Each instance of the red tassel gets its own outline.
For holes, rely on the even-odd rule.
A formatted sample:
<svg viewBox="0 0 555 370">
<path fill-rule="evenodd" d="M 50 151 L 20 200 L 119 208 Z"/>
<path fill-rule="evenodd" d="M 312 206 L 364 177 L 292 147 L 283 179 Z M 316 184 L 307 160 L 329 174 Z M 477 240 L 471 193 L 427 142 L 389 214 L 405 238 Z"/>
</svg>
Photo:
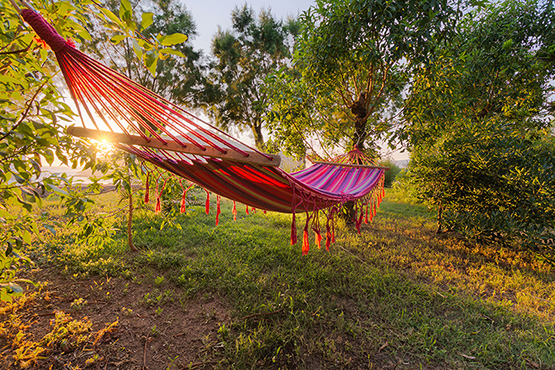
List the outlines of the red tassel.
<svg viewBox="0 0 555 370">
<path fill-rule="evenodd" d="M 157 202 L 155 212 L 158 213 L 161 211 L 161 195 L 165 187 L 167 180 L 166 178 L 164 181 L 164 183 L 159 191 L 158 190 L 158 178 L 157 183 L 157 194 L 158 192 L 157 198 Z M 160 174 L 160 176 L 159 179 L 161 176 Z"/>
<path fill-rule="evenodd" d="M 236 221 L 237 214 L 236 203 L 237 202 L 233 201 L 233 206 L 232 213 L 234 217 L 234 221 Z"/>
<path fill-rule="evenodd" d="M 296 216 L 294 212 L 292 214 L 291 233 L 291 245 L 295 245 L 297 242 L 297 235 L 296 220 Z"/>
<path fill-rule="evenodd" d="M 246 214 L 249 215 L 249 208 L 247 204 L 246 207 Z"/>
<path fill-rule="evenodd" d="M 182 187 L 183 191 L 183 193 L 180 205 L 180 213 L 185 213 L 186 211 L 186 198 L 187 192 L 189 188 L 185 189 L 183 186 L 182 181 L 183 180 L 179 179 L 180 186 Z"/>
<path fill-rule="evenodd" d="M 180 208 L 180 213 L 185 213 L 186 211 L 186 200 L 187 190 L 184 190 L 181 201 Z"/>
<path fill-rule="evenodd" d="M 147 203 L 149 203 L 149 181 L 150 173 L 151 172 L 147 173 L 146 185 L 145 194 L 144 202 Z"/>
<path fill-rule="evenodd" d="M 368 224 L 369 220 L 368 215 L 368 203 L 366 204 L 365 217 L 365 224 Z"/>
<path fill-rule="evenodd" d="M 217 195 L 217 205 L 216 222 L 216 227 L 219 223 L 219 216 L 221 212 L 220 207 L 220 197 L 221 196 Z"/>
<path fill-rule="evenodd" d="M 309 245 L 308 231 L 306 227 L 303 232 L 303 238 L 302 251 L 302 255 L 307 255 L 310 248 Z"/>
<path fill-rule="evenodd" d="M 155 213 L 158 214 L 161 210 L 161 204 L 160 195 L 159 197 L 158 195 L 155 209 Z"/>
<path fill-rule="evenodd" d="M 205 212 L 208 216 L 209 212 L 209 211 L 210 203 L 209 205 L 210 199 L 210 195 L 208 191 L 206 191 L 207 194 L 205 206 Z"/>
<path fill-rule="evenodd" d="M 356 222 L 356 227 L 359 234 L 361 234 L 361 227 L 363 215 L 363 212 L 361 212 L 360 216 L 359 216 L 357 221 Z"/>
<path fill-rule="evenodd" d="M 326 227 L 326 250 L 329 251 L 329 247 L 331 243 L 331 234 L 329 222 L 328 223 Z"/>
</svg>

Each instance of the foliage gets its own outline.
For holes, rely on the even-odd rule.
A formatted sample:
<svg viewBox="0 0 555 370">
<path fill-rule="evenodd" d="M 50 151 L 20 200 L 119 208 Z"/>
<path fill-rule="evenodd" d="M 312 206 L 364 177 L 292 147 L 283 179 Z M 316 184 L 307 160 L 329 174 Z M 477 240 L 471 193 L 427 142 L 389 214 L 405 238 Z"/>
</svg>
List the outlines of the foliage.
<svg viewBox="0 0 555 370">
<path fill-rule="evenodd" d="M 291 40 L 289 36 L 294 34 L 297 29 L 297 23 L 292 19 L 286 24 L 274 18 L 270 10 L 262 10 L 257 17 L 252 9 L 245 4 L 242 8 L 236 7 L 232 12 L 232 30 L 220 31 L 213 38 L 212 51 L 216 61 L 211 67 L 207 89 L 203 96 L 209 107 L 208 112 L 215 120 L 218 125 L 225 129 L 235 126 L 241 129 L 248 128 L 252 130 L 257 148 L 264 150 L 265 146 L 262 129 L 264 124 L 263 119 L 265 107 L 268 103 L 268 97 L 263 87 L 266 77 L 279 68 L 289 63 L 290 58 Z"/>
<path fill-rule="evenodd" d="M 542 50 L 547 50 L 554 43 L 555 33 L 552 24 L 543 24 L 543 19 L 552 18 L 555 14 L 553 7 L 534 0 L 523 2 L 509 0 L 482 10 L 478 9 L 468 13 L 460 23 L 456 37 L 440 45 L 432 61 L 418 70 L 404 114 L 407 121 L 403 138 L 412 147 L 417 148 L 432 143 L 445 132 L 452 130 L 453 121 L 460 117 L 475 119 L 500 116 L 525 132 L 546 127 L 549 123 L 549 98 L 553 91 L 549 84 L 555 73 L 554 65 L 541 58 Z"/>
<path fill-rule="evenodd" d="M 474 123 L 471 119 L 466 122 L 467 126 L 449 136 L 444 138 L 426 152 L 419 152 L 412 158 L 410 166 L 420 187 L 420 192 L 423 197 L 437 203 L 444 211 L 445 225 L 449 228 L 459 231 L 470 238 L 482 240 L 497 240 L 540 251 L 546 255 L 553 254 L 555 250 L 555 209 L 552 200 L 555 195 L 555 150 L 548 144 L 531 137 L 522 137 L 519 131 L 492 119 L 485 122 Z"/>
<path fill-rule="evenodd" d="M 0 39 L 0 85 L 0 156 L 0 225 L 0 243 L 3 249 L 0 259 L 2 266 L 1 284 L 2 300 L 7 299 L 6 292 L 11 294 L 19 290 L 15 284 L 10 288 L 6 285 L 15 279 L 16 260 L 31 262 L 20 255 L 24 245 L 31 243 L 33 239 L 39 237 L 41 228 L 52 231 L 53 225 L 32 212 L 33 204 L 41 204 L 41 195 L 51 193 L 66 197 L 70 194 L 61 188 L 70 183 L 67 179 L 54 176 L 45 176 L 40 167 L 46 163 L 51 164 L 56 160 L 70 166 L 82 166 L 90 169 L 94 164 L 94 153 L 87 144 L 63 134 L 65 124 L 71 120 L 73 113 L 56 87 L 57 72 L 52 68 L 51 55 L 35 39 L 35 34 L 21 26 L 21 19 L 11 6 L 6 2 L 0 5 L 2 16 Z M 74 35 L 87 38 L 87 32 L 73 19 L 84 20 L 77 12 L 77 8 L 68 2 L 49 3 L 38 2 L 34 4 L 40 6 L 65 38 Z"/>
<path fill-rule="evenodd" d="M 95 148 L 85 141 L 73 138 L 65 133 L 65 127 L 76 117 L 58 87 L 61 75 L 54 65 L 53 53 L 44 48 L 42 43 L 29 28 L 23 27 L 20 17 L 12 6 L 5 2 L 0 5 L 1 19 L 0 30 L 0 149 L 0 243 L 2 250 L 0 254 L 0 291 L 2 300 L 9 300 L 12 295 L 21 292 L 21 288 L 15 283 L 17 270 L 25 263 L 31 262 L 20 254 L 26 246 L 41 239 L 46 231 L 54 233 L 61 222 L 44 218 L 32 211 L 34 205 L 41 206 L 43 197 L 48 196 L 63 200 L 65 207 L 65 221 L 81 228 L 78 238 L 86 242 L 106 242 L 111 232 L 101 217 L 88 212 L 93 202 L 81 186 L 65 176 L 49 176 L 42 171 L 43 164 L 61 164 L 80 169 L 96 169 Z M 38 0 L 32 3 L 53 25 L 62 36 L 80 41 L 91 40 L 91 36 L 83 26 L 93 19 L 97 20 L 106 19 L 110 28 L 120 27 L 126 38 L 136 38 L 136 26 L 132 21 L 128 2 L 122 2 L 119 20 L 110 10 L 93 5 L 93 1 L 85 1 L 76 5 L 68 1 L 51 2 Z M 180 43 L 184 38 L 175 39 L 165 35 L 159 35 L 156 39 L 141 44 L 157 59 L 167 53 L 159 45 Z M 98 191 L 100 186 L 97 181 L 93 179 L 88 191 Z"/>
<path fill-rule="evenodd" d="M 448 44 L 443 45 L 435 60 L 416 76 L 405 114 L 408 120 L 407 139 L 412 148 L 411 171 L 423 197 L 438 206 L 439 231 L 443 217 L 447 226 L 473 238 L 496 240 L 542 250 L 547 253 L 553 252 L 553 208 L 551 202 L 555 186 L 552 174 L 553 152 L 547 143 L 552 139 L 549 110 L 552 91 L 550 84 L 554 70 L 544 57 L 555 36 L 553 26 L 542 21 L 553 18 L 555 11 L 551 5 L 533 1 L 523 2 L 508 1 L 470 12 L 463 20 L 457 36 Z"/>
<path fill-rule="evenodd" d="M 191 14 L 184 5 L 174 1 L 159 0 L 130 2 L 125 0 L 120 3 L 112 0 L 107 2 L 107 8 L 102 11 L 106 21 L 114 27 L 110 28 L 92 22 L 94 40 L 86 44 L 87 49 L 112 68 L 124 74 L 140 84 L 177 104 L 195 104 L 197 95 L 202 84 L 202 78 L 200 61 L 201 53 L 193 49 L 190 38 L 196 36 L 196 27 Z M 120 14 L 118 18 L 114 13 Z"/>
<path fill-rule="evenodd" d="M 391 188 L 392 184 L 395 182 L 397 175 L 401 172 L 401 168 L 397 165 L 395 163 L 391 158 L 386 158 L 386 159 L 379 161 L 378 164 L 379 166 L 388 167 L 389 169 L 385 171 L 385 173 L 384 184 L 386 188 Z"/>
<path fill-rule="evenodd" d="M 404 0 L 400 1 L 374 0 L 343 1 L 337 0 L 320 0 L 301 16 L 302 29 L 298 37 L 293 64 L 296 72 L 282 74 L 272 82 L 277 85 L 272 90 L 276 103 L 271 118 L 287 128 L 273 130 L 278 142 L 288 146 L 289 151 L 302 155 L 302 145 L 299 136 L 326 131 L 325 139 L 330 143 L 340 143 L 349 147 L 377 149 L 376 142 L 391 128 L 391 122 L 385 119 L 386 111 L 395 112 L 401 101 L 401 95 L 411 69 L 426 61 L 432 45 L 431 41 L 449 30 L 454 19 L 455 11 L 448 1 L 436 1 Z M 298 137 L 295 141 L 286 137 L 291 131 Z M 295 109 L 291 109 L 283 102 L 294 101 Z"/>
</svg>

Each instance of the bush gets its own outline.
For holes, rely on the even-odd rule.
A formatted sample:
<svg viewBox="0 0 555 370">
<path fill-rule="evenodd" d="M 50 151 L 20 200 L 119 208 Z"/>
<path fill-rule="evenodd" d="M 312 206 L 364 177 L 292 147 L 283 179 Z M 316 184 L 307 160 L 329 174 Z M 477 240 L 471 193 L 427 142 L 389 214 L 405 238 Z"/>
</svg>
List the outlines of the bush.
<svg viewBox="0 0 555 370">
<path fill-rule="evenodd" d="M 459 130 L 454 130 L 436 143 L 433 147 L 414 151 L 409 169 L 417 184 L 421 196 L 439 207 L 440 218 L 449 229 L 457 231 L 472 239 L 486 241 L 498 241 L 511 245 L 534 249 L 548 255 L 555 254 L 555 204 L 555 150 L 548 142 L 553 139 L 548 132 L 524 133 L 507 124 L 492 119 L 484 122 L 469 121 L 463 122 Z"/>
<path fill-rule="evenodd" d="M 389 170 L 385 171 L 385 179 L 384 183 L 386 188 L 391 188 L 391 187 L 397 176 L 401 171 L 401 168 L 395 164 L 393 160 L 391 158 L 387 158 L 379 162 L 379 166 L 389 167 Z"/>
</svg>

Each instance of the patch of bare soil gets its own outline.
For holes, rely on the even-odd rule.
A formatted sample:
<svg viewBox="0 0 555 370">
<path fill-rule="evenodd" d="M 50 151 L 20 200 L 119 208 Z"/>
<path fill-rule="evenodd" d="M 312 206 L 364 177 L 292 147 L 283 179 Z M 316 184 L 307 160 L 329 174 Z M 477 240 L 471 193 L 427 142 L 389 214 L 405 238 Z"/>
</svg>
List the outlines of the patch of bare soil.
<svg viewBox="0 0 555 370">
<path fill-rule="evenodd" d="M 218 366 L 223 349 L 218 337 L 218 328 L 223 324 L 229 325 L 230 318 L 224 299 L 210 295 L 189 299 L 179 289 L 166 282 L 155 283 L 139 279 L 132 281 L 116 278 L 93 277 L 85 280 L 63 275 L 53 270 L 41 270 L 33 273 L 32 280 L 42 283 L 37 287 L 29 286 L 24 297 L 0 307 L 0 369 L 136 369 L 147 370 L 188 368 L 211 369 Z"/>
</svg>

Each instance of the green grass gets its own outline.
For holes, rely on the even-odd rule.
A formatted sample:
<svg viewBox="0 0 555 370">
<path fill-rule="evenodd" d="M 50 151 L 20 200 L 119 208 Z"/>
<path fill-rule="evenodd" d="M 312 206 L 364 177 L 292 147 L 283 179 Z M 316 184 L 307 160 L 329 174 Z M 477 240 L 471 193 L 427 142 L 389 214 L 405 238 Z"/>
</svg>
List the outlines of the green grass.
<svg viewBox="0 0 555 370">
<path fill-rule="evenodd" d="M 114 241 L 100 247 L 63 242 L 71 239 L 71 230 L 63 238 L 49 241 L 43 253 L 51 255 L 49 260 L 72 273 L 134 277 L 142 274 L 179 287 L 190 299 L 205 294 L 216 294 L 228 301 L 232 310 L 232 324 L 220 328 L 219 337 L 225 344 L 223 368 L 297 368 L 301 369 L 340 368 L 379 368 L 496 369 L 554 368 L 555 364 L 555 277 L 552 267 L 530 254 L 469 244 L 452 235 L 435 236 L 434 215 L 423 206 L 404 203 L 398 191 L 387 196 L 372 224 L 364 227 L 360 235 L 343 224 L 338 226 L 337 242 L 328 250 L 315 248 L 313 240 L 308 256 L 301 256 L 300 245 L 290 246 L 290 216 L 272 213 L 249 215 L 239 212 L 237 221 L 232 221 L 231 204 L 223 202 L 219 225 L 215 226 L 215 211 L 206 216 L 203 206 L 190 207 L 187 212 L 162 228 L 164 217 L 147 212 L 137 212 L 134 222 L 134 239 L 141 252 L 135 255 L 127 253 L 126 238 L 122 231 L 116 232 Z M 105 209 L 117 199 L 112 195 L 102 195 L 102 204 Z"/>
</svg>

